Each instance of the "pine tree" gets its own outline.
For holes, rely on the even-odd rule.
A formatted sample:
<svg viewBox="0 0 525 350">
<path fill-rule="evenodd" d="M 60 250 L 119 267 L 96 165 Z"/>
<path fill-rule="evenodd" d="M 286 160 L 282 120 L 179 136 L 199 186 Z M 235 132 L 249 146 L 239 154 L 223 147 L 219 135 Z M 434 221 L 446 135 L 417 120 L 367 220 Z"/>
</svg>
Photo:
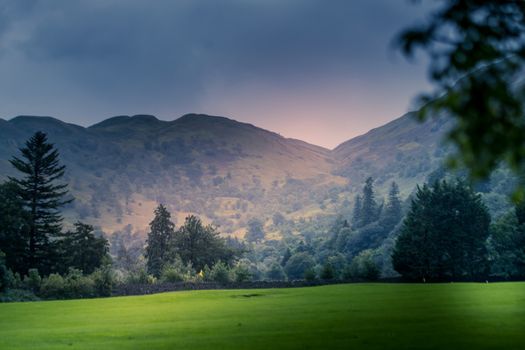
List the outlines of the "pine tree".
<svg viewBox="0 0 525 350">
<path fill-rule="evenodd" d="M 382 222 L 385 227 L 390 230 L 401 220 L 402 216 L 402 207 L 401 202 L 399 198 L 399 188 L 396 182 L 392 182 L 391 187 L 388 198 L 388 202 L 384 211 Z"/>
<path fill-rule="evenodd" d="M 28 237 L 28 249 L 27 266 L 38 269 L 40 273 L 47 274 L 51 271 L 58 258 L 53 240 L 62 231 L 62 217 L 58 209 L 73 200 L 65 198 L 67 194 L 67 184 L 55 184 L 63 177 L 66 167 L 59 164 L 59 154 L 52 144 L 48 143 L 46 134 L 37 131 L 26 143 L 26 147 L 20 149 L 23 159 L 15 157 L 10 161 L 13 166 L 24 175 L 22 179 L 8 178 L 15 184 L 19 196 L 28 215 L 29 230 Z"/>
<path fill-rule="evenodd" d="M 173 222 L 171 220 L 171 216 L 167 209 L 161 204 L 155 209 L 155 216 L 150 225 L 150 231 L 148 234 L 146 251 L 147 265 L 148 274 L 149 273 L 157 277 L 159 277 L 164 266 L 171 257 L 170 252 L 170 241 L 173 239 L 175 231 Z"/>
<path fill-rule="evenodd" d="M 356 228 L 360 225 L 361 221 L 361 216 L 362 206 L 361 197 L 358 193 L 355 198 L 355 202 L 354 207 L 352 219 L 352 227 Z"/>
<path fill-rule="evenodd" d="M 378 205 L 375 199 L 375 196 L 373 184 L 373 180 L 370 176 L 366 181 L 363 190 L 361 211 L 360 212 L 360 219 L 358 227 L 362 227 L 367 225 L 377 220 L 379 212 L 378 211 Z"/>
<path fill-rule="evenodd" d="M 264 240 L 265 236 L 264 227 L 263 223 L 259 220 L 254 218 L 248 222 L 248 230 L 245 236 L 245 239 L 249 242 L 254 242 L 256 243 L 261 241 Z"/>
</svg>

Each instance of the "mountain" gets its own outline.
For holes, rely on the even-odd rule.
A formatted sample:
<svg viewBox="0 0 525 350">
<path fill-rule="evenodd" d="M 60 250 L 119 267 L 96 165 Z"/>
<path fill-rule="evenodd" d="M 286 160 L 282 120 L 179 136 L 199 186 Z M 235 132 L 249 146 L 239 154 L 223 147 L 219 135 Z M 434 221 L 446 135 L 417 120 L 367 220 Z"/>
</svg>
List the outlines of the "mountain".
<svg viewBox="0 0 525 350">
<path fill-rule="evenodd" d="M 336 147 L 333 151 L 333 155 L 337 162 L 334 173 L 360 183 L 364 182 L 367 177 L 371 176 L 375 179 L 376 185 L 388 184 L 394 180 L 399 184 L 403 194 L 408 195 L 417 183 L 424 183 L 431 173 L 442 166 L 444 157 L 451 151 L 450 147 L 443 143 L 443 139 L 448 130 L 452 127 L 452 120 L 444 117 L 433 119 L 423 123 L 417 121 L 413 113 L 409 113 L 367 133 L 347 141 Z"/>
<path fill-rule="evenodd" d="M 443 176 L 442 162 L 449 149 L 440 142 L 451 124 L 444 118 L 418 123 L 408 114 L 330 150 L 298 140 L 285 138 L 275 133 L 227 118 L 196 114 L 188 114 L 172 121 L 162 121 L 150 115 L 116 116 L 86 128 L 48 117 L 20 116 L 7 121 L 0 119 L 0 176 L 16 175 L 8 161 L 36 130 L 46 132 L 50 141 L 55 143 L 67 168 L 66 179 L 76 200 L 64 211 L 68 223 L 79 219 L 111 232 L 130 224 L 136 229 L 143 231 L 151 220 L 154 207 L 159 203 L 167 205 L 180 225 L 187 214 L 194 213 L 219 226 L 222 232 L 242 236 L 250 219 L 257 218 L 265 222 L 270 238 L 279 237 L 280 231 L 272 222 L 272 215 L 280 213 L 290 220 L 305 220 L 321 215 L 347 214 L 352 210 L 353 199 L 368 176 L 374 177 L 380 195 L 385 195 L 392 180 L 399 183 L 403 197 L 407 197 L 417 184 L 423 183 L 430 177 Z M 504 208 L 505 174 L 501 175 L 486 192 L 493 207 Z"/>
<path fill-rule="evenodd" d="M 345 184 L 345 179 L 332 174 L 333 164 L 332 151 L 300 141 L 285 138 L 275 133 L 223 117 L 189 114 L 173 121 L 161 121 L 152 116 L 143 115 L 114 117 L 87 128 L 65 123 L 54 118 L 22 116 L 0 122 L 0 175 L 16 175 L 8 161 L 35 131 L 40 130 L 47 133 L 50 141 L 55 143 L 60 152 L 62 161 L 67 167 L 67 181 L 76 200 L 65 213 L 69 220 L 79 219 L 93 223 L 109 231 L 118 229 L 131 222 L 136 228 L 143 228 L 150 222 L 154 206 L 159 202 L 167 204 L 180 223 L 188 213 L 196 213 L 217 224 L 225 231 L 242 233 L 247 221 L 253 217 L 270 217 L 276 211 L 292 206 L 295 214 L 308 211 L 317 206 L 318 199 L 307 191 L 311 187 L 337 187 Z"/>
</svg>

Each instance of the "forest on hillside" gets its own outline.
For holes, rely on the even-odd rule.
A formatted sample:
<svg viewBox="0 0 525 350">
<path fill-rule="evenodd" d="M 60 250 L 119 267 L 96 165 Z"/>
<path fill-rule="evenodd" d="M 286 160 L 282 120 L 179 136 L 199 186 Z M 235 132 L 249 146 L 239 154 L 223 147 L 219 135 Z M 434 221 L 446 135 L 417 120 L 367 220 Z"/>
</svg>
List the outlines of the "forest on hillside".
<svg viewBox="0 0 525 350">
<path fill-rule="evenodd" d="M 132 231 L 131 227 L 109 235 L 95 230 L 89 223 L 76 222 L 72 229 L 64 230 L 61 208 L 73 201 L 63 180 L 66 169 L 60 162 L 58 150 L 50 143 L 44 133 L 36 132 L 10 162 L 19 174 L 0 185 L 0 284 L 5 300 L 86 297 L 110 295 L 113 287 L 120 284 L 201 283 L 208 281 L 223 283 L 254 281 L 316 280 L 323 281 L 377 280 L 383 278 L 402 278 L 407 281 L 452 281 L 493 279 L 502 280 L 525 278 L 525 205 L 520 203 L 494 221 L 481 195 L 464 180 L 448 174 L 429 183 L 418 185 L 411 196 L 403 202 L 397 183 L 392 181 L 386 200 L 376 194 L 373 177 L 367 178 L 351 209 L 351 215 L 327 216 L 292 221 L 277 211 L 271 219 L 271 228 L 283 234 L 278 238 L 269 236 L 263 220 L 254 217 L 248 223 L 248 230 L 242 239 L 221 235 L 219 228 L 212 224 L 206 224 L 197 216 L 190 214 L 178 228 L 172 220 L 170 211 L 160 202 L 154 211 L 146 237 Z"/>
</svg>

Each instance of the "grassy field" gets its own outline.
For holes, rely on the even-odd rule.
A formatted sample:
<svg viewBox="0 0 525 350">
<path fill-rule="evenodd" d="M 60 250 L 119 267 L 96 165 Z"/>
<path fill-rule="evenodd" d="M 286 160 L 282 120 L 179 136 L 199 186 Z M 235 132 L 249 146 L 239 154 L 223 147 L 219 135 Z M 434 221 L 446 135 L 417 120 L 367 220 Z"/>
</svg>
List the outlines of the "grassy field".
<svg viewBox="0 0 525 350">
<path fill-rule="evenodd" d="M 495 284 L 355 284 L 289 289 L 200 291 L 167 293 L 147 296 L 65 301 L 0 304 L 0 349 L 238 349 L 328 349 L 332 348 L 369 349 L 525 349 L 525 283 L 499 283 Z"/>
</svg>

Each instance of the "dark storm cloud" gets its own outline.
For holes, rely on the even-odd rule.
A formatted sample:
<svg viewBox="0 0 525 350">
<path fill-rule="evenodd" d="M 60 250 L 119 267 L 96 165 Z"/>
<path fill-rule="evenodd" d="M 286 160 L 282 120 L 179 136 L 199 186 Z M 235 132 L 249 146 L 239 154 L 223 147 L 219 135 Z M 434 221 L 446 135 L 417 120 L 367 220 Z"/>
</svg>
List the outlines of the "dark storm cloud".
<svg viewBox="0 0 525 350">
<path fill-rule="evenodd" d="M 332 75 L 336 77 L 343 75 L 374 78 L 387 74 L 381 67 L 386 59 L 388 43 L 400 23 L 409 24 L 415 19 L 418 10 L 407 6 L 405 0 L 181 0 L 177 1 L 101 0 L 72 1 L 68 0 L 40 1 L 0 0 L 0 74 L 5 77 L 0 84 L 0 97 L 6 100 L 1 115 L 27 113 L 52 114 L 88 125 L 118 111 L 155 112 L 164 113 L 186 111 L 201 105 L 200 100 L 212 82 L 225 87 L 238 86 L 247 81 L 263 81 L 270 85 L 295 87 L 315 81 L 312 77 Z"/>
</svg>

